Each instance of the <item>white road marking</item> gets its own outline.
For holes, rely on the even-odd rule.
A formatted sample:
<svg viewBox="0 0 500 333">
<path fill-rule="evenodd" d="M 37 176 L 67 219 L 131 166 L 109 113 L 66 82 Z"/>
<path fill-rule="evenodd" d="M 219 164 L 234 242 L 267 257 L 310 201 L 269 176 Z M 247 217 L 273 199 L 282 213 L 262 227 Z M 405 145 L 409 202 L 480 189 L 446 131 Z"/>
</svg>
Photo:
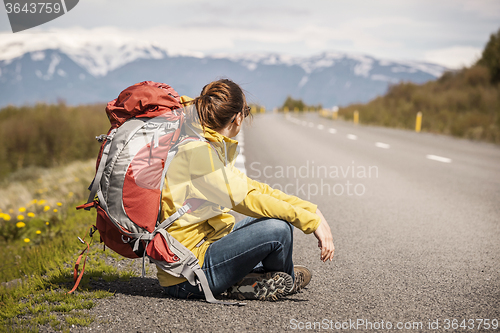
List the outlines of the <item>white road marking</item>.
<svg viewBox="0 0 500 333">
<path fill-rule="evenodd" d="M 376 142 L 375 145 L 375 146 L 380 148 L 389 149 L 390 147 L 390 145 L 385 143 L 380 142 Z"/>
<path fill-rule="evenodd" d="M 237 136 L 241 139 L 240 144 L 241 150 L 235 162 L 235 166 L 239 169 L 246 174 L 245 163 L 245 158 L 243 154 L 243 133 L 241 133 Z M 426 158 L 431 160 L 438 161 L 444 163 L 450 163 L 453 161 L 449 158 L 435 155 L 428 154 L 430 155 L 426 155 Z M 304 126 L 315 127 L 314 123 L 305 121 L 301 121 L 286 114 L 287 119 L 297 124 L 300 124 Z M 389 149 L 391 145 L 384 143 L 380 142 L 376 142 L 374 146 L 385 149 Z M 356 140 L 359 138 L 353 134 L 348 134 L 347 138 L 351 140 Z M 333 128 L 329 128 L 328 131 L 329 133 L 333 134 L 337 133 L 337 130 Z M 321 130 L 325 128 L 323 125 L 320 124 L 316 127 Z"/>
<path fill-rule="evenodd" d="M 243 155 L 244 149 L 244 141 L 243 130 L 241 129 L 239 133 L 236 137 L 236 141 L 238 141 L 239 153 L 236 158 L 235 163 L 235 167 L 241 171 L 242 173 L 246 174 L 245 160 L 245 156 Z"/>
<path fill-rule="evenodd" d="M 435 155 L 426 155 L 427 160 L 428 159 L 437 161 L 445 163 L 450 163 L 453 161 L 449 158 L 443 157 Z"/>
</svg>

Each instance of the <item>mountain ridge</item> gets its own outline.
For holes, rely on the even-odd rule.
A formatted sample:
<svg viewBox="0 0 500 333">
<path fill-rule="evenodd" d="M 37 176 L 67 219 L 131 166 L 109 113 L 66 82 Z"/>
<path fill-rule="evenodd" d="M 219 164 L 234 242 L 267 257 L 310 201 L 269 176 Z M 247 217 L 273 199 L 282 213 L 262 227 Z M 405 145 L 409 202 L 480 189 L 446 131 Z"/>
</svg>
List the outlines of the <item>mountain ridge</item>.
<svg viewBox="0 0 500 333">
<path fill-rule="evenodd" d="M 40 34 L 36 40 L 31 35 L 23 35 L 17 40 L 11 35 L 0 43 L 0 107 L 9 104 L 18 105 L 40 101 L 53 102 L 61 98 L 72 104 L 102 102 L 115 98 L 122 89 L 137 82 L 148 80 L 167 82 L 182 94 L 196 96 L 205 84 L 219 77 L 228 77 L 239 83 L 253 96 L 254 102 L 271 108 L 280 106 L 288 94 L 309 104 L 322 104 L 326 107 L 368 101 L 386 92 L 389 85 L 404 81 L 423 83 L 438 77 L 447 69 L 442 66 L 423 62 L 386 60 L 369 56 L 330 51 L 309 57 L 299 57 L 272 53 L 220 54 L 206 55 L 194 52 L 172 52 L 154 42 L 142 41 L 132 43 L 125 38 L 112 40 L 104 39 L 97 41 Z"/>
</svg>

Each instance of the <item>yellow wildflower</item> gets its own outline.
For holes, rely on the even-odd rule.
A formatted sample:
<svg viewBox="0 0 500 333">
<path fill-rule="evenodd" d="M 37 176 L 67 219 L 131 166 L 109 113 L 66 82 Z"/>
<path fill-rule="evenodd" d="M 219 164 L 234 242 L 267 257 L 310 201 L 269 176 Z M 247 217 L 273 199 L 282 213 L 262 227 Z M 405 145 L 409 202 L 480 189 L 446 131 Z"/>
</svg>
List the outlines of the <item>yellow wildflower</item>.
<svg viewBox="0 0 500 333">
<path fill-rule="evenodd" d="M 25 227 L 25 223 L 23 222 L 17 222 L 16 225 L 17 228 L 21 228 Z"/>
<path fill-rule="evenodd" d="M 17 210 L 19 210 L 19 212 L 25 212 L 26 210 L 26 208 L 25 207 L 21 207 Z"/>
<path fill-rule="evenodd" d="M 35 217 L 35 214 L 33 212 L 29 212 L 28 214 L 27 212 L 27 216 L 33 218 L 31 217 Z"/>
<path fill-rule="evenodd" d="M 46 225 L 50 225 L 49 224 L 48 220 L 47 222 L 45 222 Z"/>
<path fill-rule="evenodd" d="M 58 209 L 53 209 L 53 212 L 56 213 L 58 212 Z"/>
<path fill-rule="evenodd" d="M 42 233 L 39 229 L 38 231 L 37 229 L 36 234 L 38 234 L 38 235 Z"/>
<path fill-rule="evenodd" d="M 40 200 L 39 202 L 38 200 L 38 205 L 44 205 L 46 202 L 46 200 Z"/>
<path fill-rule="evenodd" d="M 14 213 L 14 211 L 11 207 L 11 209 L 9 209 L 9 213 L 12 214 Z"/>
<path fill-rule="evenodd" d="M 24 238 L 24 242 L 27 243 L 31 242 L 30 241 L 30 239 L 28 238 Z"/>
<path fill-rule="evenodd" d="M 34 199 L 30 201 L 29 205 L 33 205 L 37 203 L 37 199 Z"/>
<path fill-rule="evenodd" d="M 3 219 L 6 221 L 10 221 L 11 220 L 11 216 L 8 214 L 3 214 Z"/>
<path fill-rule="evenodd" d="M 68 195 L 70 197 L 71 197 L 75 194 L 73 192 L 69 192 Z"/>
<path fill-rule="evenodd" d="M 24 220 L 24 216 L 22 215 L 18 215 L 17 218 L 19 220 Z"/>
<path fill-rule="evenodd" d="M 57 202 L 57 206 L 62 206 L 62 203 L 61 202 Z"/>
<path fill-rule="evenodd" d="M 47 205 L 43 207 L 45 208 L 43 209 L 45 213 L 46 212 L 50 210 L 50 206 Z"/>
</svg>

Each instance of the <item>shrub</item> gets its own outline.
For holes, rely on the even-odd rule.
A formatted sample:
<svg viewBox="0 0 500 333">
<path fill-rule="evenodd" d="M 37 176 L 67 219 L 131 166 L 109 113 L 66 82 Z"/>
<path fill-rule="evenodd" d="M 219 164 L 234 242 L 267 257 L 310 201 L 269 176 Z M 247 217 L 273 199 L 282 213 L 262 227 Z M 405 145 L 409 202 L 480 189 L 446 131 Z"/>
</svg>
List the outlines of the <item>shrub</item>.
<svg viewBox="0 0 500 333">
<path fill-rule="evenodd" d="M 478 64 L 485 66 L 490 72 L 492 82 L 496 83 L 500 82 L 500 28 L 497 32 L 491 35 L 489 40 L 483 51 L 481 59 L 478 62 Z"/>
<path fill-rule="evenodd" d="M 16 107 L 10 106 L 0 110 L 0 179 L 12 172 L 30 166 L 50 167 L 65 164 L 72 161 L 96 157 L 100 146 L 95 141 L 95 136 L 106 132 L 109 128 L 109 122 L 104 111 L 104 105 L 93 105 L 69 107 L 62 103 L 53 105 L 39 104 L 32 106 Z"/>
</svg>

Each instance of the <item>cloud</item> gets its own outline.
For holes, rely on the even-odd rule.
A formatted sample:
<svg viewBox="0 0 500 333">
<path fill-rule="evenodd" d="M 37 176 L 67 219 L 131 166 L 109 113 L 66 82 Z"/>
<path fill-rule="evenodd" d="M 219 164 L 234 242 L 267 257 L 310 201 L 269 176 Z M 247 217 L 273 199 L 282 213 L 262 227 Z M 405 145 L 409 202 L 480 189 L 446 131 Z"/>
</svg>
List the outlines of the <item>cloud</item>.
<svg viewBox="0 0 500 333">
<path fill-rule="evenodd" d="M 469 46 L 454 46 L 446 48 L 437 49 L 425 52 L 424 57 L 426 61 L 434 63 L 443 65 L 448 67 L 457 69 L 461 68 L 465 66 L 469 66 L 476 62 L 480 57 L 483 49 Z"/>
<path fill-rule="evenodd" d="M 72 32 L 72 27 L 79 26 L 97 38 L 101 38 L 111 26 L 133 42 L 155 41 L 171 53 L 202 52 L 206 54 L 268 52 L 299 56 L 307 56 L 330 51 L 371 55 L 380 58 L 396 60 L 419 60 L 436 61 L 449 67 L 455 67 L 462 63 L 471 63 L 470 49 L 484 47 L 489 35 L 497 29 L 500 16 L 500 0 L 380 0 L 375 2 L 363 0 L 310 0 L 306 2 L 298 0 L 281 1 L 275 0 L 255 0 L 250 2 L 186 0 L 177 2 L 166 2 L 162 0 L 144 0 L 138 8 L 136 0 L 120 0 L 120 7 L 111 0 L 87 0 L 79 4 L 78 9 L 31 32 L 42 33 L 47 30 Z M 442 52 L 460 46 L 460 55 Z M 8 34 L 1 34 L 3 39 Z"/>
<path fill-rule="evenodd" d="M 483 17 L 488 18 L 500 18 L 500 1 L 496 0 L 463 0 L 463 8 L 465 11 L 472 12 L 476 13 Z"/>
</svg>

